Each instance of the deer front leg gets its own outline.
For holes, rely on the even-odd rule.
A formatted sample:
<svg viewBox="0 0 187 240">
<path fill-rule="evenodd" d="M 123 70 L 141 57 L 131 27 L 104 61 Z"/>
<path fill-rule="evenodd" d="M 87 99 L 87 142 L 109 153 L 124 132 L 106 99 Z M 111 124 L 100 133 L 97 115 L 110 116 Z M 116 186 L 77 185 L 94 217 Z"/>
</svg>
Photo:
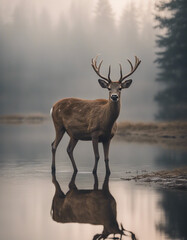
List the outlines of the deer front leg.
<svg viewBox="0 0 187 240">
<path fill-rule="evenodd" d="M 93 137 L 92 140 L 93 147 L 95 158 L 95 164 L 93 169 L 93 173 L 94 175 L 97 171 L 97 168 L 99 159 L 99 155 L 98 144 L 98 137 Z"/>
<path fill-rule="evenodd" d="M 104 157 L 106 169 L 106 173 L 109 174 L 110 174 L 109 161 L 108 155 L 109 153 L 110 140 L 103 142 Z"/>
<path fill-rule="evenodd" d="M 71 137 L 67 148 L 67 152 L 69 156 L 73 166 L 74 171 L 76 174 L 78 170 L 77 169 L 74 159 L 73 155 L 73 151 L 78 141 L 77 139 L 72 138 Z"/>
<path fill-rule="evenodd" d="M 109 191 L 109 182 L 110 172 L 105 171 L 107 172 L 106 173 L 105 178 L 103 183 L 102 190 Z"/>
</svg>

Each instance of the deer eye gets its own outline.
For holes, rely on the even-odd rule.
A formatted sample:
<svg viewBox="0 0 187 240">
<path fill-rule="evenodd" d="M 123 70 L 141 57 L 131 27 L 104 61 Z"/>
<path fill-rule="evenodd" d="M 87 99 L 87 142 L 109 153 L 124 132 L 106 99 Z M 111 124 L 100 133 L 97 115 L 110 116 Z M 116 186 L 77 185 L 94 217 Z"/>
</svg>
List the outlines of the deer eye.
<svg viewBox="0 0 187 240">
<path fill-rule="evenodd" d="M 109 86 L 108 88 L 109 92 L 111 89 Z"/>
<path fill-rule="evenodd" d="M 123 88 L 119 87 L 119 91 L 123 90 L 121 89 Z"/>
</svg>

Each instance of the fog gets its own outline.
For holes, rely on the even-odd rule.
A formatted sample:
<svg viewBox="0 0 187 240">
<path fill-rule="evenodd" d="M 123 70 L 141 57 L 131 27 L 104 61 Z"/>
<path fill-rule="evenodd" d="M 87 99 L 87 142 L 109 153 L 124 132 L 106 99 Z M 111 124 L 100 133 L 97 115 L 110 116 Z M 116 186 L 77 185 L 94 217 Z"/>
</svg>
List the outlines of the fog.
<svg viewBox="0 0 187 240">
<path fill-rule="evenodd" d="M 26 113 L 43 113 L 48 114 L 51 107 L 57 100 L 67 97 L 77 97 L 87 99 L 104 98 L 108 98 L 108 91 L 100 87 L 98 83 L 98 77 L 93 70 L 91 66 L 91 59 L 99 53 L 99 60 L 103 59 L 102 74 L 107 75 L 109 63 L 112 67 L 112 80 L 117 81 L 119 78 L 119 62 L 123 67 L 123 74 L 130 72 L 130 66 L 126 59 L 130 59 L 134 64 L 134 55 L 138 56 L 142 61 L 139 67 L 132 76 L 133 82 L 132 86 L 128 89 L 122 92 L 122 106 L 120 120 L 149 121 L 153 120 L 157 110 L 157 106 L 154 101 L 154 97 L 159 88 L 158 84 L 155 80 L 157 71 L 155 60 L 155 50 L 154 7 L 154 1 L 149 0 L 145 1 L 128 1 L 124 4 L 118 0 L 115 5 L 114 1 L 102 0 L 95 1 L 87 0 L 74 0 L 66 2 L 64 1 L 46 1 L 46 6 L 44 1 L 18 1 L 5 1 L 1 0 L 0 11 L 0 90 L 1 114 Z"/>
</svg>

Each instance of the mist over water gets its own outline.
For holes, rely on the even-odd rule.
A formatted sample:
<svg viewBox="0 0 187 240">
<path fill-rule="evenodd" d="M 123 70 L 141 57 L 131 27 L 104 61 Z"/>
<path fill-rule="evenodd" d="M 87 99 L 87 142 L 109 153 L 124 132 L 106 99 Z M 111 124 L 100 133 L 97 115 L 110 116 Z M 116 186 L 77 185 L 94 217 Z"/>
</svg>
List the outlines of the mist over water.
<svg viewBox="0 0 187 240">
<path fill-rule="evenodd" d="M 121 15 L 117 15 L 116 9 L 108 0 L 98 1 L 74 1 L 63 6 L 59 2 L 59 8 L 57 8 L 58 4 L 54 7 L 49 8 L 49 3 L 40 6 L 34 1 L 16 1 L 9 11 L 7 10 L 10 3 L 3 1 L 0 10 L 0 90 L 1 112 L 3 114 L 40 112 L 48 114 L 51 107 L 57 100 L 67 97 L 75 97 L 92 99 L 99 98 L 108 98 L 108 92 L 100 87 L 97 81 L 98 77 L 93 70 L 91 66 L 91 59 L 100 53 L 99 60 L 104 59 L 101 72 L 107 76 L 109 63 L 112 65 L 112 80 L 119 80 L 119 62 L 123 67 L 123 74 L 130 72 L 130 66 L 126 59 L 129 58 L 134 64 L 134 56 L 137 56 L 143 61 L 132 77 L 133 81 L 132 85 L 128 90 L 124 90 L 122 94 L 122 106 L 120 118 L 128 120 L 153 120 L 154 116 L 157 111 L 157 106 L 154 101 L 154 97 L 158 90 L 158 83 L 155 82 L 157 68 L 153 62 L 155 59 L 155 41 L 154 16 L 153 17 L 154 6 L 153 1 L 149 1 L 145 4 L 135 4 L 135 2 L 128 2 L 121 11 Z"/>
</svg>

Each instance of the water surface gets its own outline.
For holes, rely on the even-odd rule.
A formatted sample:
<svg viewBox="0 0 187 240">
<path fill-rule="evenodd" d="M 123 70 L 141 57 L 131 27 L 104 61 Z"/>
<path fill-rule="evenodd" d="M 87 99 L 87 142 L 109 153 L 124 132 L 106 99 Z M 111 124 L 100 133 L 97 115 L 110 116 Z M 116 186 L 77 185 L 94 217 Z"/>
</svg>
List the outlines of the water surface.
<svg viewBox="0 0 187 240">
<path fill-rule="evenodd" d="M 55 191 L 55 185 L 50 172 L 51 158 L 50 144 L 53 140 L 54 136 L 54 130 L 52 124 L 47 123 L 40 125 L 0 125 L 1 134 L 0 145 L 0 189 L 1 193 L 0 202 L 1 215 L 0 216 L 0 239 L 6 240 L 13 239 L 60 239 L 78 239 L 85 240 L 92 239 L 97 234 L 101 234 L 103 230 L 103 225 L 95 225 L 87 223 L 58 223 L 52 219 L 50 212 Z M 115 206 L 117 211 L 116 221 L 120 226 L 121 222 L 126 230 L 132 231 L 139 240 L 178 239 L 187 239 L 187 233 L 186 226 L 187 216 L 186 208 L 187 194 L 184 192 L 171 190 L 161 189 L 157 187 L 150 187 L 134 183 L 121 180 L 121 177 L 131 174 L 139 174 L 146 171 L 165 169 L 186 165 L 186 152 L 181 150 L 173 149 L 165 149 L 159 146 L 154 145 L 120 142 L 113 139 L 110 150 L 110 168 L 112 173 L 109 179 L 109 191 L 112 201 Z M 91 142 L 79 142 L 75 149 L 74 155 L 79 171 L 75 180 L 75 184 L 79 193 L 83 193 L 87 189 L 89 193 L 93 194 L 94 181 L 94 177 L 91 173 L 94 163 L 94 158 Z M 72 176 L 72 167 L 66 152 L 66 148 L 68 143 L 68 137 L 65 135 L 57 151 L 56 158 L 57 171 L 56 178 L 65 196 L 67 194 Z M 100 149 L 101 157 L 98 168 L 98 179 L 99 189 L 102 189 L 102 185 L 105 177 L 105 168 L 103 158 L 102 145 Z M 123 239 L 129 239 L 131 238 L 123 235 Z M 100 220 L 102 215 L 100 210 Z"/>
</svg>

